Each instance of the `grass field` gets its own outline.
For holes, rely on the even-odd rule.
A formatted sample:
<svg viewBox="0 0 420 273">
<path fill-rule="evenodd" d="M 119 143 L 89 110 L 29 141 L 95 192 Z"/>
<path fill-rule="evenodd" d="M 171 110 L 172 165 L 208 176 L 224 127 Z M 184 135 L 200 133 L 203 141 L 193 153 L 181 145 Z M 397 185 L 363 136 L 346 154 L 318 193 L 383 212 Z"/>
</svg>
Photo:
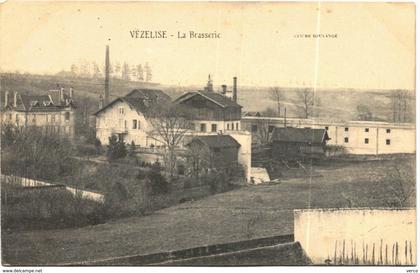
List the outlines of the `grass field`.
<svg viewBox="0 0 420 273">
<path fill-rule="evenodd" d="M 293 208 L 345 207 L 382 207 L 385 201 L 393 198 L 392 194 L 381 183 L 386 181 L 389 170 L 396 166 L 407 168 L 414 177 L 414 158 L 383 161 L 353 162 L 332 162 L 328 165 L 313 167 L 317 176 L 285 181 L 279 184 L 269 185 L 249 186 L 233 191 L 208 197 L 204 199 L 161 210 L 149 216 L 125 218 L 104 224 L 74 229 L 17 232 L 9 231 L 2 231 L 2 247 L 3 263 L 15 265 L 49 265 L 105 259 L 120 256 L 151 253 L 254 238 L 293 233 Z M 414 205 L 416 201 L 412 197 L 410 205 Z"/>
</svg>

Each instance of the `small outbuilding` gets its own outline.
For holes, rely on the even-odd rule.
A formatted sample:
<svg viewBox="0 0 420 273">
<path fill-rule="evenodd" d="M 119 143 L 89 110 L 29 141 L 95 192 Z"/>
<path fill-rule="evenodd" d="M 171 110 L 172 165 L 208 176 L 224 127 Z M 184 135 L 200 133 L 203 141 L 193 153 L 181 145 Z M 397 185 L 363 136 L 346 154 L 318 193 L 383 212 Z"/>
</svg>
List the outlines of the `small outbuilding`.
<svg viewBox="0 0 420 273">
<path fill-rule="evenodd" d="M 224 169 L 238 165 L 238 151 L 241 146 L 234 138 L 229 135 L 206 135 L 204 136 L 195 136 L 186 146 L 191 150 L 192 154 L 196 157 L 200 157 L 200 160 L 206 162 L 208 167 L 213 168 Z"/>
<path fill-rule="evenodd" d="M 301 128 L 296 128 L 287 127 L 283 128 L 274 128 L 271 138 L 271 149 L 272 157 L 276 159 L 285 160 L 312 159 L 316 159 L 324 157 L 327 140 L 329 140 L 328 134 L 325 129 Z"/>
</svg>

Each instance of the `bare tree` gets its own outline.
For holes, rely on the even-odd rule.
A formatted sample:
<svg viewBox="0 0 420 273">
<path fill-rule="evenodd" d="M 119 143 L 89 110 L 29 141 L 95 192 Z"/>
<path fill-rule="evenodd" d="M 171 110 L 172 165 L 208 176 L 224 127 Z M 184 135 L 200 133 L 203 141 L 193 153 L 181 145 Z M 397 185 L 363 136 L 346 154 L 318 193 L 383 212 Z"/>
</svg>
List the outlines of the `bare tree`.
<svg viewBox="0 0 420 273">
<path fill-rule="evenodd" d="M 166 161 L 167 169 L 172 177 L 174 173 L 176 165 L 176 148 L 179 147 L 185 135 L 190 128 L 190 124 L 187 113 L 182 107 L 176 105 L 164 106 L 162 105 L 154 109 L 153 118 L 149 119 L 151 120 L 152 129 L 149 133 L 149 136 L 165 146 L 166 156 Z"/>
<path fill-rule="evenodd" d="M 413 102 L 415 101 L 414 96 L 407 90 L 402 90 L 398 89 L 393 91 L 392 92 L 390 96 L 391 99 L 392 117 L 393 122 L 407 122 L 412 120 L 413 113 L 411 112 L 411 108 L 415 108 L 413 106 Z"/>
<path fill-rule="evenodd" d="M 402 166 L 393 166 L 387 173 L 387 178 L 385 182 L 383 180 L 380 185 L 391 195 L 391 199 L 384 202 L 388 207 L 406 207 L 411 205 L 410 200 L 411 198 L 415 198 L 415 190 L 416 185 L 415 180 L 415 172 L 412 167 Z"/>
<path fill-rule="evenodd" d="M 280 116 L 281 114 L 281 103 L 283 99 L 284 101 L 284 95 L 282 91 L 279 87 L 272 87 L 270 91 L 270 99 L 274 101 L 276 103 L 277 107 L 277 115 Z"/>
<path fill-rule="evenodd" d="M 309 89 L 309 87 L 297 92 L 298 106 L 299 110 L 300 109 L 303 114 L 305 118 L 308 118 L 312 113 L 314 105 L 314 92 Z"/>
<path fill-rule="evenodd" d="M 371 121 L 373 118 L 372 112 L 371 112 L 369 107 L 367 105 L 361 104 L 357 106 L 357 116 L 358 120 L 365 121 Z"/>
</svg>

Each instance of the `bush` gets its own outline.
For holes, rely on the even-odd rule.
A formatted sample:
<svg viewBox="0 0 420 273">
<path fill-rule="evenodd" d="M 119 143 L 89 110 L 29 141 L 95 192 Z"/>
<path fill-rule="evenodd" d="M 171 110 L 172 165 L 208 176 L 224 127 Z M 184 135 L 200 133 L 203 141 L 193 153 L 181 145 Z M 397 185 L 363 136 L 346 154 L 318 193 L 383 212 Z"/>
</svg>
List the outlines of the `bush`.
<svg viewBox="0 0 420 273">
<path fill-rule="evenodd" d="M 114 160 L 125 157 L 127 155 L 127 151 L 126 146 L 123 140 L 118 138 L 116 135 L 111 135 L 113 136 L 109 137 L 109 142 L 107 154 L 109 160 Z"/>
</svg>

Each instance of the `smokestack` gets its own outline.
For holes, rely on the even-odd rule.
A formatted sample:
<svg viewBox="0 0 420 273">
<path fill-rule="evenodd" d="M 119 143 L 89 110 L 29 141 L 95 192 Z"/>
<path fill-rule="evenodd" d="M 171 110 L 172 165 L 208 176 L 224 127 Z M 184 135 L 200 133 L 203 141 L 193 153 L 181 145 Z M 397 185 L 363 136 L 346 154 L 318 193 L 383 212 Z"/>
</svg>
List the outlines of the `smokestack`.
<svg viewBox="0 0 420 273">
<path fill-rule="evenodd" d="M 222 87 L 222 94 L 224 94 L 224 96 L 227 92 L 227 86 L 225 85 L 220 86 Z"/>
<path fill-rule="evenodd" d="M 8 104 L 8 100 L 9 92 L 7 91 L 5 91 L 5 97 L 4 106 L 7 106 Z"/>
<path fill-rule="evenodd" d="M 73 87 L 70 87 L 69 91 L 69 95 L 70 99 L 73 99 Z"/>
<path fill-rule="evenodd" d="M 13 107 L 15 107 L 16 109 L 17 105 L 17 97 L 18 93 L 16 92 L 14 92 L 14 96 Z"/>
<path fill-rule="evenodd" d="M 109 102 L 109 69 L 110 65 L 109 54 L 109 45 L 106 46 L 105 64 L 105 85 L 104 100 L 105 104 L 108 104 Z"/>
<path fill-rule="evenodd" d="M 234 102 L 237 102 L 237 77 L 233 77 L 233 97 L 232 97 Z"/>
</svg>

